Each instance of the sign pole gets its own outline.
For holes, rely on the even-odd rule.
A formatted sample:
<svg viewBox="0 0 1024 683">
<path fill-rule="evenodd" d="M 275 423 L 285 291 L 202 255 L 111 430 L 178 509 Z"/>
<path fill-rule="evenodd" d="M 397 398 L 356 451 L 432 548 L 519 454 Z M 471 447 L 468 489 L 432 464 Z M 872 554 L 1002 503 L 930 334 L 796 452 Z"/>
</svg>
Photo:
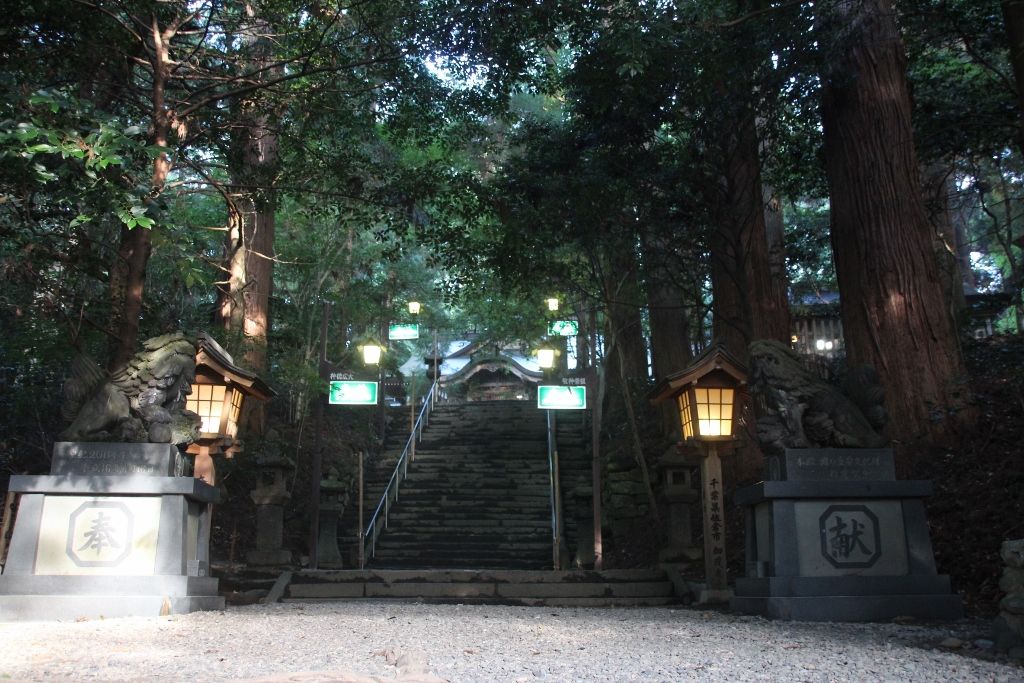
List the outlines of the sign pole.
<svg viewBox="0 0 1024 683">
<path fill-rule="evenodd" d="M 602 376 L 595 364 L 592 370 L 595 381 L 595 388 L 596 400 L 591 414 L 592 428 L 592 491 L 593 513 L 594 557 L 594 569 L 600 571 L 603 565 L 602 504 L 602 470 L 600 448 L 600 434 L 602 415 L 603 395 Z"/>
<path fill-rule="evenodd" d="M 318 569 L 318 547 L 320 504 L 320 486 L 322 475 L 322 451 L 324 412 L 324 398 L 317 393 L 315 420 L 316 424 L 314 445 L 311 466 L 311 497 L 309 505 L 310 522 L 309 541 L 310 556 L 308 566 L 312 569 Z M 327 371 L 326 351 L 330 305 L 329 301 L 323 301 L 321 327 L 320 328 L 318 362 L 321 378 Z"/>
<path fill-rule="evenodd" d="M 361 449 L 358 453 L 359 464 L 358 462 L 358 490 L 359 494 L 358 499 L 358 523 L 359 529 L 358 534 L 359 546 L 358 553 L 360 569 L 364 569 L 365 565 L 364 510 L 364 453 Z"/>
</svg>

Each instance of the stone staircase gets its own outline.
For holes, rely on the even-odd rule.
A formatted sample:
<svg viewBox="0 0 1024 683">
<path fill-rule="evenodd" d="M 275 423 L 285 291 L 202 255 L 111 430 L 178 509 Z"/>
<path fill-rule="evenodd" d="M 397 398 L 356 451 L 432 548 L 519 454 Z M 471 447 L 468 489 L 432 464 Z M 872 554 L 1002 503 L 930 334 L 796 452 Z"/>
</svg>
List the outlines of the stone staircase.
<svg viewBox="0 0 1024 683">
<path fill-rule="evenodd" d="M 436 406 L 416 452 L 416 456 L 388 518 L 388 527 L 381 535 L 368 566 L 377 569 L 413 568 L 418 569 L 550 569 L 552 557 L 545 414 L 528 401 L 495 401 Z M 371 515 L 377 499 L 367 498 L 367 516 Z"/>
<path fill-rule="evenodd" d="M 230 602 L 384 599 L 423 602 L 568 607 L 656 606 L 677 603 L 686 590 L 681 578 L 657 569 L 553 571 L 545 413 L 531 402 L 500 401 L 437 405 L 389 517 L 389 522 L 366 569 L 276 571 L 257 568 L 219 572 Z M 568 559 L 592 557 L 590 427 L 586 411 L 559 412 L 557 427 Z M 395 414 L 391 436 L 382 453 L 366 469 L 366 518 L 372 515 L 407 437 L 407 414 Z M 341 521 L 341 539 L 350 559 L 356 557 L 357 513 L 353 505 Z M 359 566 L 349 559 L 346 567 Z"/>
</svg>

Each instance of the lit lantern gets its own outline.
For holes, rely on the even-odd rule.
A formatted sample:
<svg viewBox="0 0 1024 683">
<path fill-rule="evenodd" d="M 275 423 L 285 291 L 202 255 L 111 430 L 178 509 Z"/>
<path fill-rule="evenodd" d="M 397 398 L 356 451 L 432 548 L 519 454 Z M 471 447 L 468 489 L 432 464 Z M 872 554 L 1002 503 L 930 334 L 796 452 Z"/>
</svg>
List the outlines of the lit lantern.
<svg viewBox="0 0 1024 683">
<path fill-rule="evenodd" d="M 559 299 L 554 297 L 546 298 L 546 302 L 548 310 L 554 312 L 559 310 Z"/>
<path fill-rule="evenodd" d="M 242 443 L 237 439 L 239 420 L 245 401 L 250 398 L 259 401 L 269 400 L 275 393 L 258 376 L 235 365 L 232 358 L 218 343 L 205 333 L 200 333 L 197 342 L 196 373 L 191 393 L 186 400 L 186 409 L 197 413 L 201 420 L 199 439 L 189 445 L 186 452 L 196 456 L 196 475 L 214 484 L 211 456 L 222 454 L 230 457 L 242 450 Z"/>
<path fill-rule="evenodd" d="M 358 347 L 362 354 L 364 364 L 369 365 L 376 365 L 380 362 L 383 350 L 383 347 L 372 341 L 364 344 Z"/>
<path fill-rule="evenodd" d="M 408 310 L 411 315 L 418 315 L 421 310 L 421 306 L 420 302 L 416 301 L 410 301 L 408 304 Z"/>
<path fill-rule="evenodd" d="M 683 438 L 707 441 L 723 441 L 732 439 L 735 430 L 737 401 L 740 389 L 746 380 L 746 372 L 722 347 L 715 346 L 703 354 L 688 368 L 665 378 L 652 394 L 652 400 L 657 401 L 675 398 L 679 412 Z"/>
<path fill-rule="evenodd" d="M 549 369 L 555 366 L 555 350 L 550 348 L 541 348 L 537 350 L 536 355 L 537 361 L 539 366 L 544 369 Z"/>
</svg>

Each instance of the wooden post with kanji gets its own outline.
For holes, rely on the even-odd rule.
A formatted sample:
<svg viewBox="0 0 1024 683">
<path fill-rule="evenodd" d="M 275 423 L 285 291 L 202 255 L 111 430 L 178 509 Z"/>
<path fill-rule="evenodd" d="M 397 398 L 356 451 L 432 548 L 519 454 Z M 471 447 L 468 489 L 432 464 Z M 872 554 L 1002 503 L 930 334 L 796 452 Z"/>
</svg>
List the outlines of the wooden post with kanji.
<svg viewBox="0 0 1024 683">
<path fill-rule="evenodd" d="M 707 590 L 701 601 L 714 601 L 728 591 L 728 584 L 726 568 L 725 534 L 723 508 L 723 493 L 721 461 L 717 444 L 713 442 L 702 443 L 701 453 L 701 464 L 704 550 Z"/>
</svg>

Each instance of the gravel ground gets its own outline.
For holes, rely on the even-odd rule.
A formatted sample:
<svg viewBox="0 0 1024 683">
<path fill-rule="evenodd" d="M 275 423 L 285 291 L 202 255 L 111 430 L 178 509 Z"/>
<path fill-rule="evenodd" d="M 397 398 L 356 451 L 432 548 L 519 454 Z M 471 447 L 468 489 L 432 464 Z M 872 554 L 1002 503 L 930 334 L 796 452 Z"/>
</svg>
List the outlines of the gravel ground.
<svg viewBox="0 0 1024 683">
<path fill-rule="evenodd" d="M 241 680 L 354 683 L 529 682 L 724 681 L 1024 681 L 1024 671 L 1017 662 L 988 655 L 982 621 L 940 625 L 787 623 L 692 609 L 582 609 L 350 602 L 260 605 L 160 618 L 132 618 L 63 623 L 0 623 L 0 680 L 51 681 L 210 681 Z"/>
</svg>

